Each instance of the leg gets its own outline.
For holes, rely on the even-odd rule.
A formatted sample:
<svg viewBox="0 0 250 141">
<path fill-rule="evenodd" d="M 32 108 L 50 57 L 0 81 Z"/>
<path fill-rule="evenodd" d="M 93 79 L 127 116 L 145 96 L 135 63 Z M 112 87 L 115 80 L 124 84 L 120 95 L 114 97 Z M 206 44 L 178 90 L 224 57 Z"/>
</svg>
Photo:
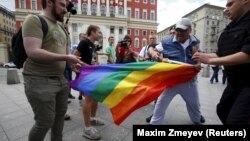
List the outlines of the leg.
<svg viewBox="0 0 250 141">
<path fill-rule="evenodd" d="M 42 77 L 28 76 L 24 76 L 24 81 L 25 93 L 34 113 L 35 124 L 33 126 L 30 131 L 29 136 L 29 141 L 43 141 L 45 136 L 47 132 L 52 126 L 54 123 L 55 115 L 56 95 L 57 91 L 57 87 L 53 89 L 52 89 L 51 85 L 46 78 Z"/>
<path fill-rule="evenodd" d="M 57 93 L 56 100 L 56 107 L 55 111 L 56 113 L 55 117 L 55 121 L 52 127 L 51 132 L 51 141 L 62 141 L 62 137 L 63 137 L 62 133 L 64 124 L 64 115 L 66 114 L 67 108 L 67 102 L 69 90 L 66 80 L 62 78 L 61 81 L 61 90 Z"/>
<path fill-rule="evenodd" d="M 226 75 L 224 69 L 223 72 L 222 83 L 225 84 L 226 80 Z"/>
<path fill-rule="evenodd" d="M 87 96 L 85 96 L 85 102 L 84 102 L 82 110 L 83 110 L 84 123 L 85 127 L 84 129 L 83 136 L 84 136 L 91 139 L 98 139 L 100 138 L 100 134 L 99 133 L 96 129 L 91 126 L 91 122 L 92 108 L 93 104 L 92 103 L 96 100 L 94 100 L 91 98 Z M 96 111 L 95 109 L 94 111 Z"/>
<path fill-rule="evenodd" d="M 91 126 L 90 123 L 91 111 L 92 107 L 92 103 L 93 99 L 87 96 L 85 96 L 85 99 L 82 110 L 84 119 L 84 123 L 85 127 L 90 127 Z"/>
<path fill-rule="evenodd" d="M 211 83 L 213 83 L 213 81 L 215 78 L 215 69 L 216 68 L 212 67 L 213 71 L 213 74 L 210 80 Z"/>
<path fill-rule="evenodd" d="M 223 124 L 225 124 L 229 113 L 231 108 L 232 108 L 232 106 L 236 99 L 238 94 L 239 94 L 236 89 L 235 91 L 231 86 L 232 85 L 228 84 L 223 93 L 219 103 L 218 102 L 217 109 L 217 114 Z"/>
<path fill-rule="evenodd" d="M 167 89 L 158 97 L 157 102 L 155 105 L 153 116 L 150 122 L 150 124 L 155 125 L 162 124 L 162 123 L 164 119 L 166 110 L 171 101 L 178 92 L 177 93 L 175 88 L 176 87 Z"/>
<path fill-rule="evenodd" d="M 95 117 L 96 115 L 97 108 L 98 106 L 98 102 L 96 100 L 92 100 L 91 109 L 91 117 Z"/>
<path fill-rule="evenodd" d="M 226 124 L 250 124 L 250 93 L 249 95 L 250 88 L 248 87 L 244 87 L 239 91 L 238 96 L 236 100 L 233 104 L 232 108 L 231 108 L 229 113 L 226 119 L 225 125 Z"/>
<path fill-rule="evenodd" d="M 192 121 L 196 124 L 201 124 L 201 115 L 200 106 L 199 95 L 197 85 L 197 80 L 192 80 L 186 83 L 181 84 L 181 87 L 178 88 L 182 91 L 181 92 L 180 94 L 186 103 L 187 110 L 190 117 Z"/>
</svg>

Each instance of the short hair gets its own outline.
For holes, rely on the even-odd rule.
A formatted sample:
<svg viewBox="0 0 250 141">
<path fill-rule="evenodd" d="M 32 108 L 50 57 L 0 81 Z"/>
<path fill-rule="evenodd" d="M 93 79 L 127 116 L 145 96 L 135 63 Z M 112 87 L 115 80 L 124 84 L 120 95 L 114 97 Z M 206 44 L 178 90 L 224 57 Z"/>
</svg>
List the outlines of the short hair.
<svg viewBox="0 0 250 141">
<path fill-rule="evenodd" d="M 109 36 L 108 40 L 110 40 L 111 38 L 115 38 L 113 36 Z"/>
<path fill-rule="evenodd" d="M 84 33 L 79 33 L 79 37 L 82 35 L 87 35 Z"/>
<path fill-rule="evenodd" d="M 96 31 L 100 29 L 99 26 L 94 25 L 90 25 L 87 30 L 86 34 L 88 35 L 86 36 L 90 36 L 92 31 L 96 32 Z"/>
<path fill-rule="evenodd" d="M 46 0 L 43 0 L 41 1 L 42 5 L 42 9 L 45 9 L 46 7 Z M 55 3 L 56 0 L 50 0 L 54 3 Z"/>
</svg>

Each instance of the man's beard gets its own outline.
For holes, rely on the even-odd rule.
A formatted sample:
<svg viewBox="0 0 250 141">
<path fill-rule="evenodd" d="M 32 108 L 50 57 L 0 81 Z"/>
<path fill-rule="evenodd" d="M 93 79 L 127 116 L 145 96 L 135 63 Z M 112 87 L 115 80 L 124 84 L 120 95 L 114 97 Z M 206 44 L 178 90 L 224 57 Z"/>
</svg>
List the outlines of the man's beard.
<svg viewBox="0 0 250 141">
<path fill-rule="evenodd" d="M 56 13 L 56 8 L 54 3 L 52 9 L 52 14 L 55 18 L 57 21 L 63 22 L 64 20 L 64 16 L 60 16 L 60 15 Z"/>
</svg>

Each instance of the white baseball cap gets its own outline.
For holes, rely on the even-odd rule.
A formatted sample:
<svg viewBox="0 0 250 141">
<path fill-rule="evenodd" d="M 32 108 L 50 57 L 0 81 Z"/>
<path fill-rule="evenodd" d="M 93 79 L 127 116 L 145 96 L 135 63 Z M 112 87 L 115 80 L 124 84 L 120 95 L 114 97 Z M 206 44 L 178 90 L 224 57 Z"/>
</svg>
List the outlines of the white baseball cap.
<svg viewBox="0 0 250 141">
<path fill-rule="evenodd" d="M 177 28 L 185 30 L 189 28 L 190 26 L 191 28 L 191 23 L 190 19 L 186 18 L 182 18 L 182 19 L 178 21 L 176 25 L 176 29 L 179 29 Z"/>
</svg>

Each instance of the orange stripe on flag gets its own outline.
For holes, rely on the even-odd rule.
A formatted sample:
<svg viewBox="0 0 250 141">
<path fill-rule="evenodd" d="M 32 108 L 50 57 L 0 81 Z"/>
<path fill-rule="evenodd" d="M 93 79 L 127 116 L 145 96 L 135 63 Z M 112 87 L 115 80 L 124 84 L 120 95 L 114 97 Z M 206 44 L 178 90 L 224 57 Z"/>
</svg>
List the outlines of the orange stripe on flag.
<svg viewBox="0 0 250 141">
<path fill-rule="evenodd" d="M 131 93 L 127 96 L 118 104 L 115 107 L 111 108 L 111 111 L 113 116 L 114 122 L 118 125 L 128 116 L 135 110 L 139 108 L 148 104 L 158 97 L 165 88 L 171 87 L 176 85 L 177 84 L 185 82 L 189 80 L 194 77 L 194 75 L 198 73 L 196 72 L 198 71 L 194 70 L 192 66 L 181 66 L 181 67 L 171 70 L 168 72 L 163 72 L 155 74 L 141 82 L 135 87 Z"/>
</svg>

